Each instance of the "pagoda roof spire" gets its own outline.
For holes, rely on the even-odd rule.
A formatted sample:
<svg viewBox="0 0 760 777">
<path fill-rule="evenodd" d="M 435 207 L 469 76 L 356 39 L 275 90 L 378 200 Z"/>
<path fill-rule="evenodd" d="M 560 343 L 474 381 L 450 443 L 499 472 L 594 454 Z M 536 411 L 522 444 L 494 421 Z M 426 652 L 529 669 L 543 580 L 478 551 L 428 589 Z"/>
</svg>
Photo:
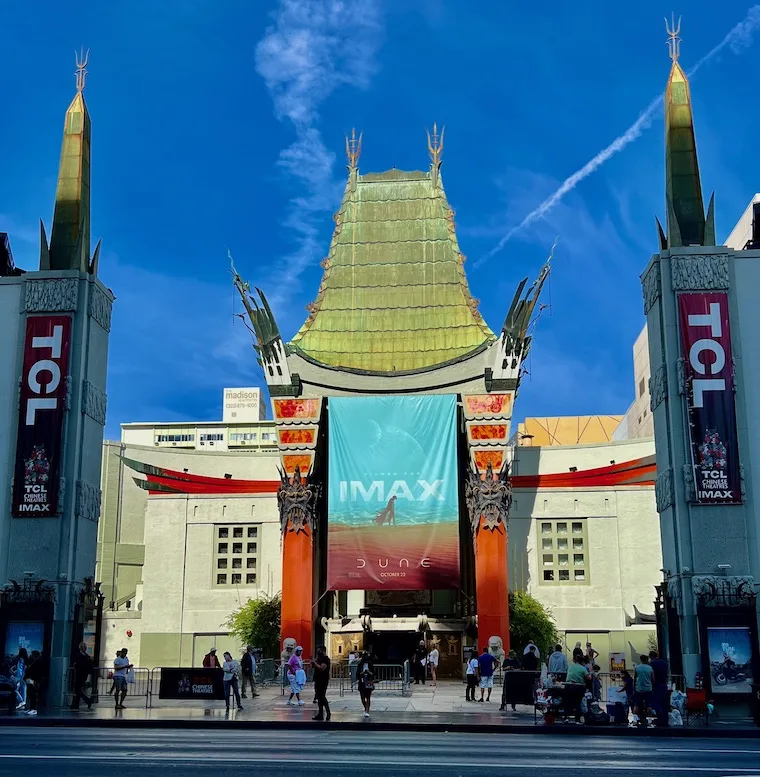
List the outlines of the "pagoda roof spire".
<svg viewBox="0 0 760 777">
<path fill-rule="evenodd" d="M 663 245 L 663 231 L 660 238 L 661 246 L 670 248 L 693 245 L 715 245 L 714 211 L 711 206 L 706 219 L 705 214 L 695 137 L 692 107 L 688 78 L 679 64 L 681 18 L 676 22 L 674 16 L 669 24 L 666 18 L 667 41 L 672 65 L 665 92 L 666 170 L 667 245 Z"/>
<path fill-rule="evenodd" d="M 76 93 L 65 114 L 64 127 L 52 229 L 49 248 L 42 228 L 41 269 L 62 270 L 78 270 L 95 274 L 97 267 L 97 249 L 91 261 L 90 256 L 90 161 L 91 123 L 83 93 L 85 89 L 89 51 L 83 50 L 75 54 L 76 68 Z"/>
</svg>

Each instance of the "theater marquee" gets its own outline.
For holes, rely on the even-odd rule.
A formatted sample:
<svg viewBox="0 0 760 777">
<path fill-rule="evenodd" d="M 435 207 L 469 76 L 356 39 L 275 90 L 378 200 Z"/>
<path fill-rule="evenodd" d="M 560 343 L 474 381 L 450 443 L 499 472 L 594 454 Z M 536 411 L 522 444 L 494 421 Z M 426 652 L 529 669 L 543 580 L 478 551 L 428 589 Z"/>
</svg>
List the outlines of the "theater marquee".
<svg viewBox="0 0 760 777">
<path fill-rule="evenodd" d="M 66 387 L 69 365 L 71 329 L 71 318 L 64 316 L 36 316 L 27 318 L 21 386 L 21 397 L 18 426 L 12 510 L 13 517 L 49 517 L 58 513 L 58 495 L 61 472 L 61 445 Z"/>
<path fill-rule="evenodd" d="M 729 319 L 728 296 L 727 292 L 705 292 L 701 293 L 682 293 L 678 295 L 682 350 L 687 380 L 687 403 L 691 453 L 695 482 L 696 502 L 700 504 L 738 504 L 742 502 L 734 391 L 734 377 Z"/>
</svg>

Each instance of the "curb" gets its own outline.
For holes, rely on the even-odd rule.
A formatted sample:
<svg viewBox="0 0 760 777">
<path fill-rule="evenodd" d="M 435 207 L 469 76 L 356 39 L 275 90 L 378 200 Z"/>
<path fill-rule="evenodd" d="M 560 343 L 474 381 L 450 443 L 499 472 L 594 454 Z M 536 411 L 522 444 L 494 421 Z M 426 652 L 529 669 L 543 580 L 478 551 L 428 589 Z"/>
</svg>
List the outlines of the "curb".
<svg viewBox="0 0 760 777">
<path fill-rule="evenodd" d="M 85 728 L 176 729 L 275 730 L 304 730 L 327 729 L 334 731 L 376 731 L 430 733 L 492 733 L 515 735 L 520 734 L 570 736 L 590 736 L 678 738 L 760 739 L 760 728 L 736 728 L 724 727 L 648 729 L 622 728 L 611 726 L 570 726 L 522 725 L 485 723 L 435 722 L 426 723 L 379 721 L 333 721 L 326 723 L 299 720 L 253 721 L 214 719 L 163 719 L 157 720 L 44 717 L 28 718 L 13 717 L 0 720 L 0 727 L 64 728 L 69 727 Z"/>
</svg>

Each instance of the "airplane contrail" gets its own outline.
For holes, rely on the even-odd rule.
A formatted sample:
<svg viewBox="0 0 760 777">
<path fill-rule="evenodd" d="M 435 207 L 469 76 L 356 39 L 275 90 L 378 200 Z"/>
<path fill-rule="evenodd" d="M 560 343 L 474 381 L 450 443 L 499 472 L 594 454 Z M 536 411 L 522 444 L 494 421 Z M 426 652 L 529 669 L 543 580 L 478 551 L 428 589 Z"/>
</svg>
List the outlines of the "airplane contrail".
<svg viewBox="0 0 760 777">
<path fill-rule="evenodd" d="M 499 252 L 513 236 L 545 215 L 582 181 L 594 172 L 609 159 L 639 137 L 650 125 L 653 118 L 663 103 L 663 98 L 661 94 L 651 101 L 631 127 L 595 156 L 581 168 L 562 182 L 555 192 L 548 197 L 503 236 L 498 244 L 474 263 L 476 268 Z M 706 54 L 687 72 L 691 76 L 729 45 L 735 54 L 752 44 L 753 35 L 760 26 L 760 4 L 751 7 L 743 20 L 734 26 L 718 44 Z"/>
</svg>

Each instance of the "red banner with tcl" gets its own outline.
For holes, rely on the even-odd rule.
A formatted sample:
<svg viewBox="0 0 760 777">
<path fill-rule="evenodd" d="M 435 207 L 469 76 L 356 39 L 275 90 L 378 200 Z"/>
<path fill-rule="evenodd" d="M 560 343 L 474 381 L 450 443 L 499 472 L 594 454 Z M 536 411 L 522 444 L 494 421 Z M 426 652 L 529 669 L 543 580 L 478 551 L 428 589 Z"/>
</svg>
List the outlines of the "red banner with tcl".
<svg viewBox="0 0 760 777">
<path fill-rule="evenodd" d="M 61 471 L 61 444 L 67 378 L 69 369 L 71 330 L 71 318 L 64 316 L 34 316 L 27 319 L 24 349 L 12 509 L 13 517 L 46 517 L 55 515 L 58 511 L 57 503 Z"/>
<path fill-rule="evenodd" d="M 723 292 L 679 293 L 679 312 L 682 348 L 688 386 L 687 397 L 692 466 L 694 471 L 697 504 L 737 504 L 742 502 L 734 391 L 734 379 L 727 293 Z"/>
</svg>

